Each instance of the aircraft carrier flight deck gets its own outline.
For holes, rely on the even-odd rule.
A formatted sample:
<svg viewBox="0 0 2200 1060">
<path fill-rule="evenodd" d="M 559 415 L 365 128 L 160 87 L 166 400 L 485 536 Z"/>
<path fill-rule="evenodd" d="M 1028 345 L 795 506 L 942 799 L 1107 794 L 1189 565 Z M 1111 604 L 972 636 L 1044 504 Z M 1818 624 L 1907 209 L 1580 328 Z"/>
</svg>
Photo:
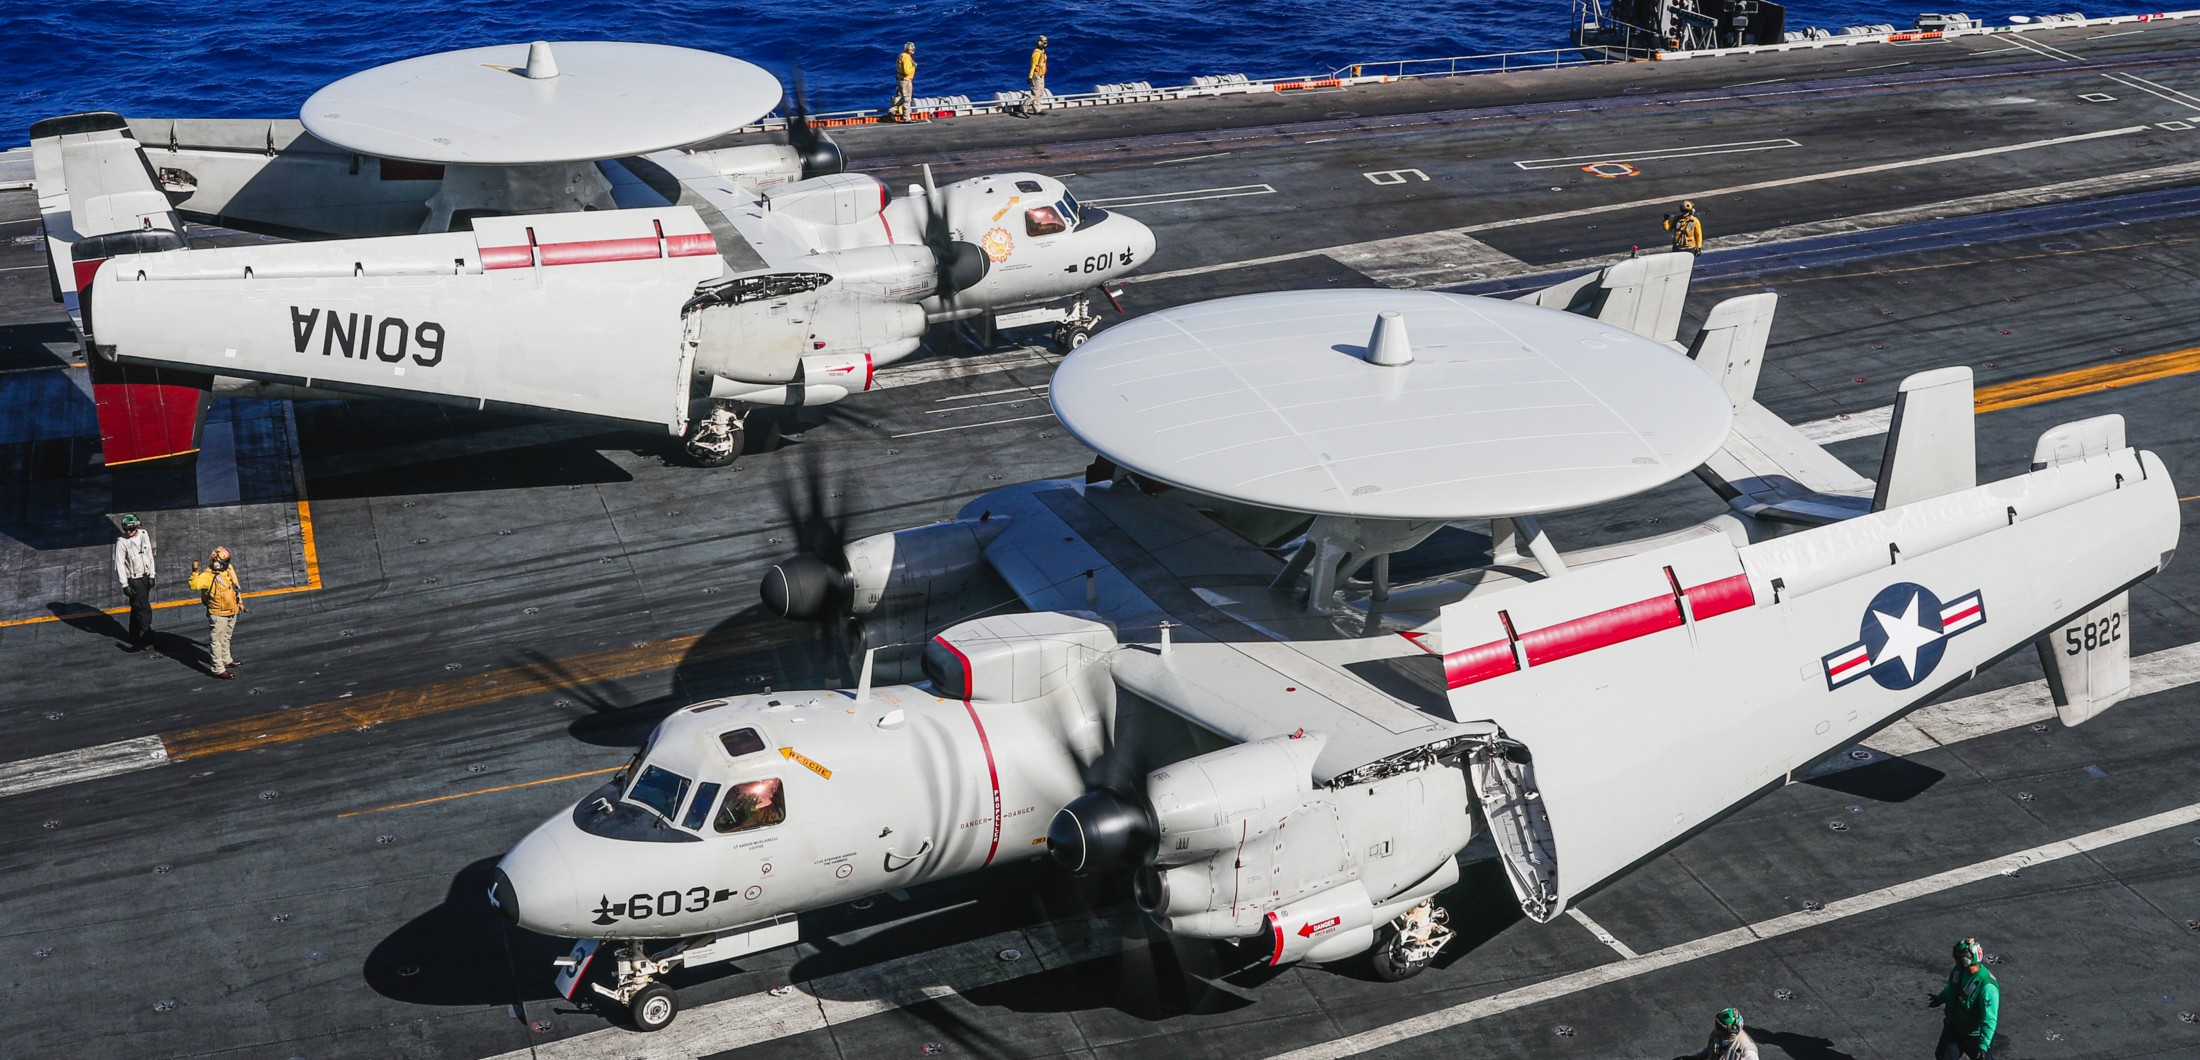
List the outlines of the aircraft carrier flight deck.
<svg viewBox="0 0 2200 1060">
<path fill-rule="evenodd" d="M 951 341 L 878 375 L 883 389 L 789 418 L 729 468 L 686 467 L 674 438 L 401 401 L 217 401 L 196 469 L 135 474 L 104 469 L 74 333 L 50 295 L 33 192 L 0 191 L 0 810 L 0 1055 L 32 1057 L 819 1057 L 1671 1056 L 1700 1048 L 1710 1013 L 1737 1006 L 1768 1057 L 1924 1056 L 1940 1021 L 1922 1002 L 1946 971 L 1949 941 L 1976 935 L 2003 986 L 2000 1057 L 2200 1056 L 2200 563 L 2177 563 L 2131 592 L 2134 698 L 2077 728 L 2058 723 L 2032 652 L 2020 653 L 1539 925 L 1525 920 L 1494 863 L 1473 849 L 1448 903 L 1460 935 L 1425 975 L 1392 985 L 1323 965 L 1250 970 L 1234 951 L 1153 941 L 1118 880 L 1075 881 L 1040 859 L 803 916 L 801 945 L 677 976 L 687 1011 L 656 1035 L 552 993 L 549 964 L 567 943 L 508 929 L 483 900 L 496 860 L 531 828 L 604 782 L 672 709 L 727 692 L 842 686 L 854 680 L 814 627 L 768 617 L 756 602 L 761 570 L 795 548 L 786 510 L 814 478 L 859 535 L 947 518 L 972 497 L 1020 480 L 1080 475 L 1092 458 L 1050 414 L 1045 386 L 1059 356 L 1034 333 L 982 353 Z M 906 187 L 928 162 L 943 180 L 1013 167 L 1062 177 L 1079 197 L 1151 225 L 1158 252 L 1122 287 L 1130 315 L 1230 294 L 1382 286 L 1519 294 L 1665 244 L 1660 216 L 1693 199 L 1709 231 L 1688 304 L 1693 321 L 1724 295 L 1771 289 L 1782 297 L 1758 399 L 1868 477 L 1878 468 L 1894 387 L 1906 374 L 1959 363 L 1977 372 L 1982 478 L 2022 473 L 2048 426 L 2115 411 L 2191 494 L 2200 483 L 2200 19 L 1854 47 L 1624 64 L 834 130 L 854 169 Z M 219 542 L 236 549 L 250 608 L 238 626 L 239 680 L 208 678 L 203 618 L 176 565 Z M 140 513 L 163 548 L 157 651 L 122 653 L 110 515 Z M 1722 508 L 1687 477 L 1645 497 L 1546 520 L 1570 548 L 1687 524 Z M 1675 774 L 1723 768 L 1716 741 L 1668 763 Z"/>
</svg>

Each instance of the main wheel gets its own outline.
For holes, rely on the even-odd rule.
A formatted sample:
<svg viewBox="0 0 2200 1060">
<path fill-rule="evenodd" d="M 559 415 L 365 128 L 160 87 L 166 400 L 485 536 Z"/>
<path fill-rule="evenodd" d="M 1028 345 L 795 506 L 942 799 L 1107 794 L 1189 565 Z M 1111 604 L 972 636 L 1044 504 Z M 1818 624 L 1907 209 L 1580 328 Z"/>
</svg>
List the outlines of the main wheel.
<svg viewBox="0 0 2200 1060">
<path fill-rule="evenodd" d="M 1074 325 L 1065 323 L 1054 330 L 1052 337 L 1054 345 L 1062 354 L 1074 351 L 1090 338 L 1092 329 L 1085 325 Z"/>
<path fill-rule="evenodd" d="M 1376 945 L 1370 952 L 1370 961 L 1373 972 L 1381 981 L 1396 982 L 1411 978 L 1424 970 L 1430 962 L 1426 959 L 1418 961 L 1408 961 L 1402 955 L 1404 939 L 1395 926 L 1387 926 L 1378 932 Z"/>
<path fill-rule="evenodd" d="M 727 466 L 735 462 L 743 453 L 745 431 L 739 423 L 730 425 L 727 432 L 730 443 L 721 448 L 717 446 L 698 446 L 697 441 L 707 427 L 703 424 L 697 424 L 690 431 L 683 445 L 683 451 L 688 460 L 699 467 L 713 468 Z"/>
<path fill-rule="evenodd" d="M 646 987 L 636 994 L 630 1003 L 630 1015 L 636 1028 L 644 1032 L 653 1032 L 662 1029 L 674 1021 L 679 1009 L 679 1001 L 676 993 L 672 988 L 659 984 Z"/>
</svg>

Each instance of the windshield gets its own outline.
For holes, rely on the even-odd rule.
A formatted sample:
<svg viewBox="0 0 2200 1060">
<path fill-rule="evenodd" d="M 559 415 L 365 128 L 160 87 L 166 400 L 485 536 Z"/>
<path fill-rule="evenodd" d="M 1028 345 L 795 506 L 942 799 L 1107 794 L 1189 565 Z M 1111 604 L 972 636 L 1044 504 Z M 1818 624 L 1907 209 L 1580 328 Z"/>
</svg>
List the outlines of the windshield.
<svg viewBox="0 0 2200 1060">
<path fill-rule="evenodd" d="M 691 779 L 655 766 L 647 766 L 641 773 L 627 793 L 628 800 L 649 808 L 668 820 L 673 818 L 690 787 Z"/>
<path fill-rule="evenodd" d="M 1057 207 L 1068 224 L 1073 229 L 1077 227 L 1080 222 L 1081 206 L 1075 198 L 1073 193 L 1068 192 L 1065 188 L 1064 197 Z"/>
</svg>

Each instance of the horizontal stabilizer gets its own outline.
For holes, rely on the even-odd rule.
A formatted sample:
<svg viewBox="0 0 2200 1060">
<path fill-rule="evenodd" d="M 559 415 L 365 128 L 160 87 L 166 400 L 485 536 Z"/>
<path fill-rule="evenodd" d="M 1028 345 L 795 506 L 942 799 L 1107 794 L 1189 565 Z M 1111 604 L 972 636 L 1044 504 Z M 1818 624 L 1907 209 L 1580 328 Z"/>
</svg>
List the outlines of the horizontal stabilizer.
<svg viewBox="0 0 2200 1060">
<path fill-rule="evenodd" d="M 1595 318 L 1669 344 L 1675 342 L 1695 256 L 1687 253 L 1661 253 L 1626 259 L 1598 271 L 1521 297 L 1516 300 Z"/>
<path fill-rule="evenodd" d="M 2061 722 L 2074 727 L 2127 697 L 2130 691 L 2129 593 L 2120 593 L 2087 612 L 2074 617 L 2036 643 Z"/>
<path fill-rule="evenodd" d="M 194 250 L 119 257 L 102 266 L 96 354 L 121 363 L 177 368 L 319 389 L 601 419 L 677 432 L 686 427 L 693 348 L 686 341 L 682 306 L 723 268 L 708 230 L 692 209 L 676 208 L 482 218 L 467 232 Z"/>
<path fill-rule="evenodd" d="M 1898 391 L 1872 509 L 1878 511 L 1971 488 L 1977 484 L 1975 445 L 1975 409 L 1972 370 L 1966 366 L 1955 366 L 1914 374 L 1903 381 Z"/>
</svg>

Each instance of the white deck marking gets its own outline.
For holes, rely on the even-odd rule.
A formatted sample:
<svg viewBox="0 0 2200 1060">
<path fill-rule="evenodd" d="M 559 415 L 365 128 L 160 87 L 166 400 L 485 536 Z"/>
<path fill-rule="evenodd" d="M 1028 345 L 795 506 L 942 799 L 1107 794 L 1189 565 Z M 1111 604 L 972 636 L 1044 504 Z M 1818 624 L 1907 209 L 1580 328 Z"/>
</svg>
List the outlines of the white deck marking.
<svg viewBox="0 0 2200 1060">
<path fill-rule="evenodd" d="M 1693 961 L 1971 884 L 1993 880 L 2006 872 L 2027 868 L 2200 821 L 2200 803 L 2190 805 L 1829 903 L 1821 910 L 1793 913 L 1680 944 L 1634 958 L 1620 960 L 1449 1007 L 1350 1036 L 1278 1055 L 1272 1060 L 1335 1060 L 1369 1051 Z"/>
<path fill-rule="evenodd" d="M 1258 184 L 1208 188 L 1091 200 L 1083 200 L 1086 204 L 1111 209 L 1127 209 L 1168 204 L 1276 194 L 1278 190 L 1269 184 Z"/>
<path fill-rule="evenodd" d="M 1640 956 L 1577 907 L 1568 907 L 1565 911 L 1567 915 L 1585 927 L 1600 942 L 1611 948 L 1625 959 L 1636 959 Z"/>
<path fill-rule="evenodd" d="M 645 1036 L 614 1026 L 501 1055 L 493 1060 L 690 1060 L 796 1035 L 1082 962 L 1117 952 L 1126 944 L 1107 922 L 1045 923 L 795 984 L 782 996 L 759 992 L 688 1009 L 667 1029 Z M 997 955 L 1009 948 L 1021 950 L 1021 960 L 1005 962 Z"/>
<path fill-rule="evenodd" d="M 1057 359 L 1033 347 L 1015 347 L 1000 353 L 963 357 L 935 357 L 906 362 L 879 369 L 875 375 L 872 390 L 916 385 L 1051 364 Z"/>
<path fill-rule="evenodd" d="M 1568 168 L 1586 163 L 1607 162 L 1627 163 L 1723 154 L 1745 153 L 1802 147 L 1797 140 L 1783 138 L 1703 145 L 1690 147 L 1656 148 L 1639 151 L 1619 151 L 1610 153 L 1514 161 L 1513 165 L 1524 171 Z"/>
<path fill-rule="evenodd" d="M 1020 393 L 1043 393 L 1047 388 L 1043 385 L 1023 385 L 1012 387 L 967 393 L 934 399 L 935 405 L 955 401 L 963 401 L 975 398 Z"/>
<path fill-rule="evenodd" d="M 2135 75 L 2125 74 L 2101 74 L 2104 78 L 2126 87 L 2137 89 L 2176 105 L 2195 111 L 2200 111 L 2200 103 L 2186 94 Z"/>
<path fill-rule="evenodd" d="M 928 411 L 924 414 L 932 415 L 950 414 L 973 408 L 1023 404 L 1035 400 L 1044 400 L 1045 396 L 1043 392 L 1035 391 L 1020 397 L 984 402 L 976 402 Z"/>
<path fill-rule="evenodd" d="M 1041 414 L 946 427 L 909 432 L 892 435 L 891 438 L 902 438 L 964 430 L 1034 420 L 1053 418 L 1053 412 Z"/>
<path fill-rule="evenodd" d="M 1155 165 L 1172 164 L 1227 156 L 1234 152 L 1225 151 L 1214 153 L 1168 159 L 1156 161 L 1148 164 Z"/>
<path fill-rule="evenodd" d="M 2028 41 L 2019 36 L 2013 36 L 2008 39 L 2018 46 L 2041 55 L 2054 59 L 2059 62 L 2069 61 L 2082 58 L 2074 54 L 2039 42 Z"/>
<path fill-rule="evenodd" d="M 24 760 L 0 764 L 0 798 L 166 765 L 170 761 L 163 741 L 158 736 L 148 736 Z"/>
<path fill-rule="evenodd" d="M 1425 236 L 1457 236 L 1622 211 L 1653 208 L 1683 199 L 1702 199 L 1993 156 L 2151 131 L 2152 125 L 2135 125 L 2067 136 L 1809 174 L 1752 183 L 1671 194 L 1485 223 L 1421 234 Z M 1362 244 L 1345 244 L 1258 258 L 1191 267 L 1131 277 L 1139 283 L 1253 267 L 1327 255 L 1345 263 Z"/>
</svg>

